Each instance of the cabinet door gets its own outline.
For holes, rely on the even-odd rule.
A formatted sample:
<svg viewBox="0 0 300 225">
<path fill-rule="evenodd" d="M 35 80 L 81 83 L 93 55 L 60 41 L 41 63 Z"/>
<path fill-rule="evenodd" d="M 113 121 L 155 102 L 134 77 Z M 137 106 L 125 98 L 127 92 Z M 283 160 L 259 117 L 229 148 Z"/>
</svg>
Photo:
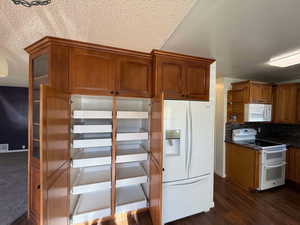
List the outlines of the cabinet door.
<svg viewBox="0 0 300 225">
<path fill-rule="evenodd" d="M 166 99 L 185 99 L 184 92 L 185 87 L 184 70 L 184 63 L 181 61 L 174 60 L 166 58 L 158 57 L 157 56 L 156 63 L 156 89 L 155 94 L 158 95 L 163 92 Z"/>
<path fill-rule="evenodd" d="M 300 149 L 296 149 L 294 150 L 295 160 L 295 164 L 294 162 L 295 168 L 295 181 L 298 183 L 300 183 Z"/>
<path fill-rule="evenodd" d="M 272 87 L 271 85 L 259 84 L 251 84 L 250 91 L 250 102 L 253 103 L 270 104 L 272 103 Z"/>
<path fill-rule="evenodd" d="M 162 168 L 158 165 L 156 161 L 151 158 L 150 161 L 150 195 L 149 193 L 150 214 L 152 222 L 153 225 L 161 225 L 162 223 Z"/>
<path fill-rule="evenodd" d="M 41 225 L 64 225 L 68 224 L 69 216 L 69 168 L 70 158 L 69 153 L 70 112 L 69 95 L 52 88 L 45 86 L 41 86 L 41 126 L 40 141 L 41 145 L 40 156 L 41 173 L 40 177 L 41 185 Z"/>
<path fill-rule="evenodd" d="M 186 97 L 190 100 L 195 100 L 208 101 L 209 99 L 209 88 L 210 70 L 209 65 L 202 65 L 198 63 L 187 63 L 185 69 L 185 75 L 186 91 L 185 89 Z"/>
<path fill-rule="evenodd" d="M 36 166 L 31 166 L 30 171 L 30 185 L 29 183 L 30 191 L 30 199 L 27 201 L 29 201 L 30 209 L 30 218 L 33 224 L 39 224 L 40 214 L 40 199 L 41 201 L 40 194 L 41 194 L 40 189 L 40 172 L 39 168 L 35 167 Z"/>
<path fill-rule="evenodd" d="M 297 95 L 296 93 L 297 97 L 295 98 L 297 98 L 296 102 L 297 100 L 296 107 L 296 123 L 300 123 L 300 87 L 298 87 L 297 90 Z"/>
<path fill-rule="evenodd" d="M 117 95 L 133 97 L 151 97 L 151 86 L 152 66 L 152 62 L 150 58 L 142 58 L 126 56 L 118 57 L 118 61 L 116 81 L 116 93 Z"/>
<path fill-rule="evenodd" d="M 287 152 L 286 153 L 286 158 L 287 162 L 286 169 L 286 179 L 288 179 L 294 181 L 295 181 L 296 178 L 294 177 L 296 176 L 295 173 L 296 172 L 295 167 L 296 169 L 295 162 L 295 152 L 294 148 L 288 148 Z"/>
<path fill-rule="evenodd" d="M 70 51 L 70 63 L 69 84 L 69 88 L 72 93 L 88 94 L 107 95 L 112 95 L 115 88 L 114 84 L 115 76 L 115 69 L 114 58 L 112 54 L 96 51 L 84 49 L 78 49 L 72 48 Z"/>
<path fill-rule="evenodd" d="M 282 123 L 295 123 L 296 121 L 296 94 L 297 94 L 296 90 L 297 90 L 295 86 L 293 85 L 281 85 L 277 87 L 276 96 L 275 122 Z"/>
</svg>

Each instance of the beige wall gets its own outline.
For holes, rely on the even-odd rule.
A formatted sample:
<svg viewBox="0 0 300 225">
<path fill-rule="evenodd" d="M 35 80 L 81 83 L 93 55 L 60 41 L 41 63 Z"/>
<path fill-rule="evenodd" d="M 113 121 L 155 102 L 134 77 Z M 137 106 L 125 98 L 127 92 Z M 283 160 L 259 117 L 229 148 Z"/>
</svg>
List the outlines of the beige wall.
<svg viewBox="0 0 300 225">
<path fill-rule="evenodd" d="M 225 142 L 224 144 L 225 136 L 225 127 L 227 116 L 227 91 L 232 89 L 231 88 L 231 83 L 241 81 L 243 80 L 239 79 L 238 79 L 222 77 L 223 78 L 218 78 L 216 82 L 216 106 L 215 111 L 216 109 L 215 118 L 215 154 L 214 165 L 215 163 L 214 172 L 218 175 L 224 177 L 226 176 L 225 171 Z"/>
</svg>

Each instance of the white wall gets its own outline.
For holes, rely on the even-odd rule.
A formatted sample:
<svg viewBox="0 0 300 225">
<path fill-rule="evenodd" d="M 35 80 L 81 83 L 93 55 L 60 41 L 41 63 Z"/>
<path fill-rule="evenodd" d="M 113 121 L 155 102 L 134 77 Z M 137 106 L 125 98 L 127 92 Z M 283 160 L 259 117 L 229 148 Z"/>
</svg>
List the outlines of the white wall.
<svg viewBox="0 0 300 225">
<path fill-rule="evenodd" d="M 227 91 L 232 89 L 231 88 L 231 83 L 236 82 L 243 81 L 240 79 L 238 79 L 223 77 L 216 79 L 216 95 L 215 128 L 215 145 L 214 172 L 218 175 L 222 177 L 226 177 L 225 170 L 225 142 L 224 144 L 225 136 L 225 126 L 227 118 Z"/>
</svg>

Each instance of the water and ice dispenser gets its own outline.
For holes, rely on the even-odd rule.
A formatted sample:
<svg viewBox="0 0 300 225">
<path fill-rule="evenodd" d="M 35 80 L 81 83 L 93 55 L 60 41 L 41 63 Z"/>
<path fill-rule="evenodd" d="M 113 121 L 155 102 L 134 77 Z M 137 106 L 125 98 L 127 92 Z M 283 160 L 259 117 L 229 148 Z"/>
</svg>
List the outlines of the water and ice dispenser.
<svg viewBox="0 0 300 225">
<path fill-rule="evenodd" d="M 164 145 L 165 150 L 165 154 L 168 155 L 179 155 L 180 153 L 180 143 L 181 133 L 180 129 L 174 129 L 172 130 L 166 130 L 165 137 L 165 147 Z"/>
</svg>

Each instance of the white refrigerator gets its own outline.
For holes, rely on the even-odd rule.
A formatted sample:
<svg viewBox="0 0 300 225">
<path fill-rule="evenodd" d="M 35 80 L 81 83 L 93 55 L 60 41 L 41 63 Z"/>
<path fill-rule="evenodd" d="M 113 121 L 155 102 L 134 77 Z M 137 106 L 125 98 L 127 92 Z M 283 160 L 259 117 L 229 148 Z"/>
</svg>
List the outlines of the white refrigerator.
<svg viewBox="0 0 300 225">
<path fill-rule="evenodd" d="M 214 145 L 213 138 L 213 113 L 210 102 L 188 101 L 164 100 L 164 132 L 163 155 L 163 224 L 195 214 L 208 211 L 213 205 L 213 172 L 212 174 Z"/>
</svg>

